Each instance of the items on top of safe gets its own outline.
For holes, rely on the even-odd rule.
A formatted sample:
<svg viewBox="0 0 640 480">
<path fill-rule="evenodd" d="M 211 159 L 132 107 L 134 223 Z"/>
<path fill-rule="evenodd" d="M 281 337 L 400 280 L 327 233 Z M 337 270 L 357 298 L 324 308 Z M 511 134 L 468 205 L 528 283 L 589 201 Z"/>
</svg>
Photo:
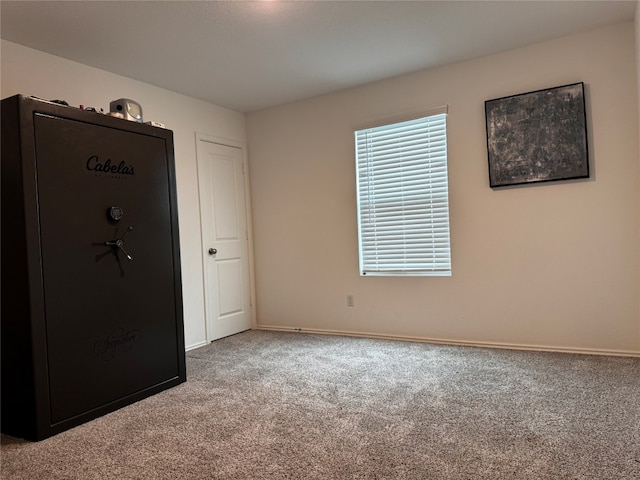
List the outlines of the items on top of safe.
<svg viewBox="0 0 640 480">
<path fill-rule="evenodd" d="M 140 123 L 144 123 L 155 127 L 166 128 L 163 123 L 152 121 L 143 122 L 142 106 L 137 102 L 133 100 L 125 98 L 110 101 L 110 108 L 108 113 L 105 113 L 104 109 L 95 107 L 87 106 L 81 104 L 78 108 L 82 110 L 93 112 Z M 71 106 L 67 101 L 59 99 L 48 100 L 35 96 L 31 96 L 31 98 L 64 106 L 76 107 Z"/>
</svg>

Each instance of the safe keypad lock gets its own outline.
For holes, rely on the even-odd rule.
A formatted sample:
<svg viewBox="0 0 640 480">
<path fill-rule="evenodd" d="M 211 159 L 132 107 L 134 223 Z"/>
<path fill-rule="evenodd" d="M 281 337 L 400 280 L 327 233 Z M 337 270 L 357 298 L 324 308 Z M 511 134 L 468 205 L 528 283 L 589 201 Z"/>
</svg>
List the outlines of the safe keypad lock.
<svg viewBox="0 0 640 480">
<path fill-rule="evenodd" d="M 107 213 L 108 219 L 114 222 L 119 222 L 123 217 L 124 213 L 122 208 L 117 206 L 113 206 L 108 209 Z"/>
</svg>

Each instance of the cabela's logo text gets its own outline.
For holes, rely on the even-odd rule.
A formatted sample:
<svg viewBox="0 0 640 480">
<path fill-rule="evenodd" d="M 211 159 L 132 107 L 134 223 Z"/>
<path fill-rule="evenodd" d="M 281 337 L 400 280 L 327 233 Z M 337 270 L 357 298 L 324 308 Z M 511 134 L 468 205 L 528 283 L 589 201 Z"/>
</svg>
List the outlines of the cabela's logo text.
<svg viewBox="0 0 640 480">
<path fill-rule="evenodd" d="M 134 175 L 134 166 L 128 165 L 123 161 L 121 161 L 117 164 L 109 158 L 102 163 L 97 155 L 93 155 L 86 161 L 86 169 L 89 171 L 114 175 Z"/>
</svg>

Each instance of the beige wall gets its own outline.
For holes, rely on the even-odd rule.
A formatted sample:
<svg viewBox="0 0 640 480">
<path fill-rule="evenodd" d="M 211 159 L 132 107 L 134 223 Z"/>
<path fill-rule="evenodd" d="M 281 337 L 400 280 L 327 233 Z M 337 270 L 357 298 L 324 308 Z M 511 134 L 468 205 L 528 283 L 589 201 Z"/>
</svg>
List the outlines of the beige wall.
<svg viewBox="0 0 640 480">
<path fill-rule="evenodd" d="M 637 3 L 635 17 L 635 23 L 636 45 L 636 62 L 637 80 L 639 95 L 639 111 L 640 109 L 640 0 L 638 0 Z"/>
<path fill-rule="evenodd" d="M 635 15 L 635 23 L 636 45 L 636 63 L 637 79 L 639 103 L 639 116 L 640 114 L 640 0 L 638 0 L 637 3 Z"/>
<path fill-rule="evenodd" d="M 636 80 L 633 57 L 640 55 L 640 13 L 636 13 L 634 41 L 634 24 L 624 24 L 484 58 L 406 76 L 249 115 L 248 122 L 256 254 L 258 321 L 264 326 L 393 335 L 452 341 L 627 352 L 640 352 L 640 227 L 638 111 L 640 87 L 640 71 Z M 448 103 L 453 272 L 452 278 L 362 278 L 358 276 L 352 129 L 368 122 Z M 143 105 L 145 118 L 163 122 L 175 135 L 181 239 L 186 345 L 193 347 L 205 341 L 201 250 L 194 135 L 196 131 L 245 143 L 244 115 L 169 91 L 4 41 L 1 45 L 1 98 L 21 93 L 108 109 L 110 99 L 132 97 Z M 483 107 L 483 100 L 578 81 L 586 82 L 593 177 L 590 181 L 493 191 L 488 187 Z M 346 308 L 346 294 L 354 294 L 356 307 Z"/>
<path fill-rule="evenodd" d="M 249 114 L 247 118 L 252 189 L 259 326 L 403 336 L 450 341 L 610 352 L 640 353 L 639 277 L 640 253 L 640 177 L 634 24 L 629 22 L 513 51 L 412 74 L 326 96 Z M 353 129 L 376 120 L 447 104 L 449 108 L 448 131 L 453 276 L 449 278 L 361 278 L 358 273 L 353 137 Z M 592 174 L 591 180 L 495 190 L 488 187 L 484 110 L 484 100 L 581 81 L 585 81 Z M 346 294 L 355 296 L 355 307 L 346 307 Z"/>
<path fill-rule="evenodd" d="M 1 93 L 3 98 L 16 94 L 34 95 L 46 99 L 63 99 L 75 106 L 82 104 L 109 110 L 109 101 L 120 98 L 131 98 L 141 103 L 145 120 L 156 120 L 174 131 L 183 286 L 185 331 L 185 341 L 188 348 L 206 343 L 204 312 L 202 253 L 197 180 L 195 131 L 242 143 L 246 143 L 244 115 L 147 84 L 53 56 L 6 41 L 1 42 Z"/>
<path fill-rule="evenodd" d="M 635 16 L 635 28 L 636 48 L 635 46 L 636 54 L 636 78 L 637 82 L 638 102 L 638 112 L 639 124 L 640 122 L 640 0 L 637 1 Z M 638 160 L 640 164 L 640 151 L 639 153 Z M 640 293 L 639 295 L 639 302 L 640 300 Z M 640 144 L 640 137 L 639 142 Z"/>
</svg>

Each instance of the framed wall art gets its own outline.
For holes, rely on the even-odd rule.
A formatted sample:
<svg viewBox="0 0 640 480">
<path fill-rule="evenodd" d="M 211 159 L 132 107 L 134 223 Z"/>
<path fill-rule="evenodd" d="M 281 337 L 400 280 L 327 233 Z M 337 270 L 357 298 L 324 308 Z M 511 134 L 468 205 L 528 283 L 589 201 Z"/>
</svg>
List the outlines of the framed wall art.
<svg viewBox="0 0 640 480">
<path fill-rule="evenodd" d="M 589 171 L 584 84 L 581 82 L 572 84 L 485 101 L 485 109 L 487 142 L 490 188 L 497 187 L 589 177 Z"/>
</svg>

